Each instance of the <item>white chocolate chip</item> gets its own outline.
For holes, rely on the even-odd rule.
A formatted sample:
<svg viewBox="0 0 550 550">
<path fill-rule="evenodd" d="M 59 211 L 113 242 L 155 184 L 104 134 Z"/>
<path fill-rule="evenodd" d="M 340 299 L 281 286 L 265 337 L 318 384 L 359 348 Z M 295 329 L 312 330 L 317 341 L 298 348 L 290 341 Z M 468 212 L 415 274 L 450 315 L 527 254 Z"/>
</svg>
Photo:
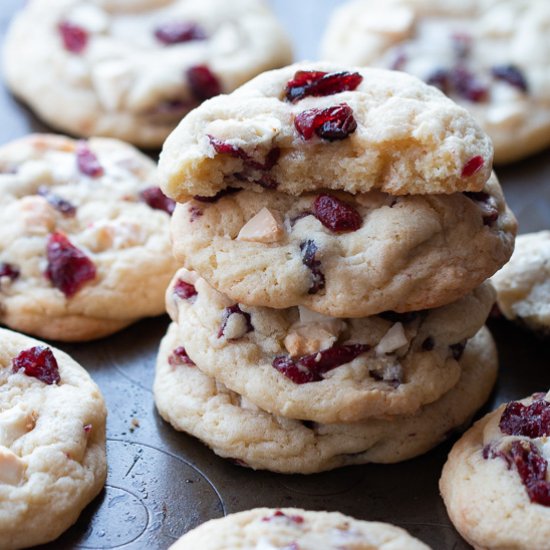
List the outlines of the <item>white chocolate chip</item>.
<svg viewBox="0 0 550 550">
<path fill-rule="evenodd" d="M 253 119 L 245 119 L 244 121 L 232 120 L 216 120 L 211 122 L 207 127 L 205 131 L 206 135 L 211 135 L 221 140 L 243 148 L 248 151 L 259 147 L 270 150 L 273 143 L 277 136 L 281 133 L 282 125 L 281 121 L 273 117 L 262 117 L 260 116 Z"/>
<path fill-rule="evenodd" d="M 48 202 L 44 197 L 37 195 L 23 197 L 18 204 L 21 211 L 21 219 L 26 233 L 31 234 L 37 234 L 41 235 L 53 232 L 56 226 L 56 211 Z"/>
<path fill-rule="evenodd" d="M 107 30 L 109 26 L 109 18 L 106 12 L 91 3 L 81 3 L 73 8 L 69 13 L 68 18 L 71 23 L 84 29 L 91 33 L 101 33 Z"/>
<path fill-rule="evenodd" d="M 19 485 L 22 481 L 26 466 L 24 462 L 14 453 L 6 447 L 0 447 L 0 483 L 3 483 L 15 486 Z"/>
<path fill-rule="evenodd" d="M 248 327 L 247 320 L 244 314 L 237 312 L 229 315 L 225 323 L 223 330 L 223 335 L 226 340 L 232 340 L 240 338 L 244 336 L 248 331 Z"/>
<path fill-rule="evenodd" d="M 379 9 L 370 10 L 361 18 L 360 25 L 365 31 L 388 35 L 394 38 L 405 38 L 410 31 L 414 22 L 414 13 L 410 8 L 403 7 L 388 9 L 383 7 Z"/>
<path fill-rule="evenodd" d="M 265 243 L 272 243 L 280 241 L 284 234 L 284 229 L 279 214 L 264 207 L 242 227 L 237 237 L 237 240 Z"/>
<path fill-rule="evenodd" d="M 334 318 L 318 313 L 307 308 L 303 306 L 298 306 L 300 319 L 300 324 L 313 323 L 318 323 L 328 321 L 332 321 Z"/>
<path fill-rule="evenodd" d="M 107 60 L 96 64 L 92 71 L 92 78 L 93 84 L 100 102 L 105 109 L 112 111 L 119 110 L 124 106 L 128 92 L 131 87 L 134 80 L 133 72 L 129 64 L 124 61 L 118 60 Z"/>
<path fill-rule="evenodd" d="M 109 249 L 120 250 L 143 244 L 145 239 L 142 227 L 135 222 L 129 220 L 119 219 L 114 221 L 100 221 L 93 224 L 84 231 L 81 239 L 81 243 L 94 252 L 101 252 Z"/>
<path fill-rule="evenodd" d="M 299 324 L 293 325 L 284 340 L 284 344 L 291 357 L 297 357 L 311 354 L 332 347 L 341 332 L 345 326 L 344 322 L 338 319 L 332 319 L 328 321 L 315 323 Z"/>
<path fill-rule="evenodd" d="M 13 442 L 33 429 L 36 422 L 36 418 L 34 414 L 24 410 L 19 406 L 17 406 L 0 413 L 0 446 L 9 447 Z"/>
<path fill-rule="evenodd" d="M 200 279 L 200 275 L 197 272 L 189 270 L 185 268 L 181 268 L 178 272 L 178 279 L 180 279 L 185 282 L 189 284 L 195 285 L 196 282 Z"/>
<path fill-rule="evenodd" d="M 376 347 L 375 350 L 378 355 L 390 354 L 408 343 L 408 341 L 404 331 L 402 323 L 394 323 L 380 341 Z"/>
</svg>

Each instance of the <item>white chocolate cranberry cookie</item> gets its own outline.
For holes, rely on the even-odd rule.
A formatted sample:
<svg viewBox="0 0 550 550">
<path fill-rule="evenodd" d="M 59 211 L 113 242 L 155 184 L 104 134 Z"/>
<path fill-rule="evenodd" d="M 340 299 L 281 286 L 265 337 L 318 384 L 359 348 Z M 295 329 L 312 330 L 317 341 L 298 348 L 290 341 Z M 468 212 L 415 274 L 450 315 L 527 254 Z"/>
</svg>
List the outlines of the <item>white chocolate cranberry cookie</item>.
<svg viewBox="0 0 550 550">
<path fill-rule="evenodd" d="M 74 523 L 85 506 L 101 491 L 106 477 L 105 432 L 106 411 L 103 399 L 98 388 L 83 368 L 66 354 L 35 340 L 0 328 L 0 548 L 7 550 L 32 546 L 48 542 L 56 538 Z"/>
<path fill-rule="evenodd" d="M 478 550 L 545 550 L 550 548 L 550 479 L 548 475 L 548 462 L 550 458 L 550 394 L 539 393 L 523 400 L 503 405 L 477 422 L 454 446 L 444 467 L 440 483 L 440 489 L 451 520 L 463 537 Z"/>
<path fill-rule="evenodd" d="M 451 431 L 464 425 L 486 400 L 495 382 L 497 371 L 496 349 L 489 331 L 484 327 L 467 344 L 460 361 L 461 372 L 459 382 L 437 401 L 423 407 L 413 415 L 396 417 L 392 419 L 368 419 L 360 422 L 333 424 L 320 424 L 274 416 L 260 409 L 238 394 L 227 389 L 220 383 L 202 373 L 187 354 L 185 343 L 179 338 L 177 325 L 172 324 L 161 344 L 157 363 L 154 390 L 155 402 L 160 415 L 178 430 L 190 433 L 208 445 L 218 455 L 236 460 L 240 464 L 256 469 L 265 469 L 277 472 L 310 474 L 352 464 L 400 462 L 426 452 L 446 438 Z"/>
<path fill-rule="evenodd" d="M 355 550 L 430 550 L 427 546 L 411 536 L 404 530 L 390 524 L 358 520 L 337 512 L 307 511 L 295 508 L 270 509 L 266 508 L 257 508 L 252 510 L 231 514 L 223 518 L 209 521 L 187 533 L 172 545 L 169 550 L 269 550 L 273 549 L 304 550 L 335 550 L 347 548 Z"/>
<path fill-rule="evenodd" d="M 180 269 L 167 290 L 167 310 L 179 328 L 179 334 L 193 360 L 203 372 L 268 412 L 282 416 L 325 423 L 354 421 L 369 417 L 415 413 L 422 405 L 435 401 L 457 384 L 460 377 L 459 359 L 466 343 L 484 324 L 494 300 L 494 290 L 486 283 L 458 301 L 437 309 L 400 314 L 393 312 L 357 319 L 340 319 L 324 316 L 300 306 L 281 310 L 243 305 L 216 291 L 195 273 Z"/>
<path fill-rule="evenodd" d="M 177 268 L 170 249 L 169 220 L 174 204 L 154 184 L 154 163 L 128 144 L 107 138 L 94 138 L 87 142 L 77 142 L 60 136 L 33 135 L 0 147 L 0 322 L 14 329 L 50 339 L 73 341 L 94 339 L 112 333 L 143 317 L 164 313 L 164 295 L 166 287 Z"/>
<path fill-rule="evenodd" d="M 449 195 L 409 195 L 396 197 L 377 191 L 355 195 L 322 191 L 297 197 L 269 190 L 260 193 L 250 190 L 226 189 L 218 199 L 193 200 L 177 205 L 172 222 L 173 250 L 181 265 L 196 271 L 218 290 L 236 301 L 250 305 L 280 308 L 303 305 L 322 314 L 337 317 L 363 317 L 389 310 L 402 312 L 437 307 L 458 299 L 480 285 L 509 259 L 513 249 L 516 221 L 506 205 L 498 182 L 494 175 L 479 193 L 456 193 Z"/>
<path fill-rule="evenodd" d="M 516 160 L 550 145 L 550 17 L 550 5 L 547 0 L 472 0 L 457 2 L 446 0 L 388 0 L 382 3 L 376 0 L 355 0 L 346 4 L 334 13 L 324 38 L 322 52 L 323 58 L 340 63 L 383 67 L 406 71 L 439 88 L 472 113 L 492 139 L 495 151 L 495 162 L 501 163 Z"/>
<path fill-rule="evenodd" d="M 406 74 L 376 69 L 344 67 L 325 63 L 308 63 L 294 65 L 260 75 L 228 96 L 220 96 L 202 105 L 184 118 L 164 144 L 159 163 L 159 181 L 166 194 L 179 202 L 196 195 L 211 197 L 227 187 L 238 185 L 257 189 L 268 188 L 294 195 L 325 188 L 356 193 L 377 189 L 394 195 L 448 193 L 463 191 L 480 191 L 491 174 L 492 144 L 469 114 L 437 90 Z"/>
<path fill-rule="evenodd" d="M 262 0 L 139 0 L 31 0 L 17 15 L 8 34 L 4 55 L 5 76 L 12 91 L 34 109 L 41 118 L 54 127 L 81 136 L 99 135 L 119 138 L 144 147 L 160 147 L 166 137 L 186 113 L 208 98 L 234 89 L 262 71 L 288 64 L 291 58 L 289 42 L 274 16 Z"/>
</svg>

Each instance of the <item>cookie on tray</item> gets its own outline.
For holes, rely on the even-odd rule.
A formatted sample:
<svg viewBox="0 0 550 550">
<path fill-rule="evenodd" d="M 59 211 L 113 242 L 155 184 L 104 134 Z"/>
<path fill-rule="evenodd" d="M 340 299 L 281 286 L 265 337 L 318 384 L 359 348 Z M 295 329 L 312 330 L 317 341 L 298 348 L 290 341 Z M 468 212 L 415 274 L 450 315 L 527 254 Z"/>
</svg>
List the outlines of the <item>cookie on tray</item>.
<svg viewBox="0 0 550 550">
<path fill-rule="evenodd" d="M 216 291 L 195 273 L 182 269 L 177 273 L 167 291 L 167 309 L 173 320 L 178 323 L 180 336 L 194 361 L 202 371 L 270 413 L 282 416 L 326 423 L 355 421 L 366 417 L 415 413 L 422 405 L 436 400 L 456 384 L 460 377 L 459 359 L 466 343 L 484 324 L 494 300 L 494 292 L 490 284 L 484 284 L 463 298 L 449 305 L 431 310 L 401 314 L 393 312 L 357 319 L 340 319 L 323 316 L 303 307 L 278 310 L 242 305 Z"/>
<path fill-rule="evenodd" d="M 546 230 L 535 233 L 521 235 L 517 238 L 515 250 L 509 262 L 493 276 L 492 281 L 497 292 L 497 303 L 500 310 L 506 318 L 517 322 L 543 335 L 550 335 L 550 231 Z"/>
<path fill-rule="evenodd" d="M 160 147 L 167 136 L 186 113 L 208 98 L 234 89 L 262 71 L 288 64 L 292 58 L 289 42 L 282 28 L 263 0 L 139 0 L 31 0 L 17 15 L 8 33 L 4 51 L 4 71 L 9 88 L 51 126 L 79 136 L 107 136 L 122 139 L 143 147 Z"/>
<path fill-rule="evenodd" d="M 413 415 L 386 419 L 374 419 L 344 424 L 321 424 L 274 416 L 258 408 L 249 401 L 201 372 L 187 354 L 185 342 L 180 339 L 177 326 L 172 324 L 161 344 L 157 362 L 154 392 L 156 406 L 162 417 L 178 430 L 187 432 L 203 441 L 218 455 L 236 460 L 239 464 L 256 469 L 265 469 L 282 473 L 297 473 L 308 474 L 354 464 L 399 462 L 424 453 L 445 439 L 452 430 L 462 427 L 487 399 L 496 379 L 497 369 L 497 357 L 493 339 L 485 327 L 469 340 L 460 360 L 461 372 L 459 382 L 438 400 L 423 407 Z"/>
<path fill-rule="evenodd" d="M 322 57 L 338 63 L 384 67 L 408 72 L 439 88 L 472 113 L 492 139 L 495 151 L 495 162 L 502 163 L 519 159 L 550 145 L 550 44 L 547 37 L 550 24 L 550 6 L 546 0 L 485 0 L 458 2 L 443 0 L 389 0 L 382 3 L 375 0 L 354 0 L 344 5 L 333 14 L 323 40 Z"/>
<path fill-rule="evenodd" d="M 336 550 L 342 548 L 349 548 L 371 550 L 429 550 L 428 546 L 409 535 L 405 530 L 386 523 L 362 521 L 336 512 L 311 511 L 295 508 L 272 509 L 268 508 L 255 509 L 231 514 L 223 518 L 209 521 L 187 533 L 172 545 L 169 550 L 245 550 L 278 548 L 308 550 Z"/>
<path fill-rule="evenodd" d="M 196 195 L 210 197 L 231 186 L 277 189 L 282 192 L 295 195 L 324 188 L 355 193 L 378 189 L 395 195 L 447 193 L 462 191 L 481 191 L 491 172 L 493 149 L 489 139 L 469 114 L 434 88 L 407 74 L 368 68 L 346 67 L 324 63 L 301 63 L 265 73 L 255 78 L 228 96 L 220 96 L 202 105 L 185 117 L 164 144 L 159 163 L 159 181 L 166 194 L 179 202 Z"/>
<path fill-rule="evenodd" d="M 444 467 L 440 483 L 440 488 L 450 519 L 463 537 L 477 549 L 491 549 L 541 550 L 550 548 L 550 482 L 547 471 L 550 458 L 550 394 L 537 393 L 528 398 L 503 405 L 477 422 L 454 446 Z"/>
<path fill-rule="evenodd" d="M 43 544 L 56 538 L 76 521 L 81 511 L 102 489 L 106 476 L 105 432 L 106 410 L 100 391 L 85 370 L 66 354 L 41 342 L 11 331 L 0 329 L 0 466 L 0 547 L 7 550 Z"/>
<path fill-rule="evenodd" d="M 336 317 L 364 317 L 388 310 L 407 311 L 437 307 L 457 300 L 479 285 L 508 261 L 513 250 L 516 222 L 504 199 L 494 174 L 481 192 L 444 195 L 409 195 L 397 197 L 376 191 L 354 195 L 342 192 L 316 192 L 295 197 L 275 191 L 229 190 L 215 201 L 193 200 L 177 205 L 172 222 L 173 250 L 181 265 L 196 271 L 218 290 L 236 301 L 250 305 L 281 308 L 303 305 L 325 315 Z"/>
<path fill-rule="evenodd" d="M 50 339 L 69 341 L 89 340 L 110 334 L 143 317 L 164 313 L 164 292 L 177 267 L 171 253 L 169 222 L 174 203 L 165 197 L 154 183 L 155 165 L 151 160 L 129 145 L 112 139 L 99 138 L 78 142 L 58 135 L 33 135 L 0 147 L 0 322 L 14 329 Z"/>
</svg>

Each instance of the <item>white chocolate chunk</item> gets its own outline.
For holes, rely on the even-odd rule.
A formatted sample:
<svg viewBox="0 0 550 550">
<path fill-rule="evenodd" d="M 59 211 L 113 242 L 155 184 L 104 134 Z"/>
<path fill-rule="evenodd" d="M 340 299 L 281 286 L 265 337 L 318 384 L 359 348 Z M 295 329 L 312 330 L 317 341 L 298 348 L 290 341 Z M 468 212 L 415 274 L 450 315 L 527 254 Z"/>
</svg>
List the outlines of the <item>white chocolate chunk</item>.
<svg viewBox="0 0 550 550">
<path fill-rule="evenodd" d="M 376 353 L 380 355 L 391 353 L 408 343 L 408 341 L 404 331 L 402 323 L 394 323 L 392 326 L 379 342 L 375 349 Z"/>
<path fill-rule="evenodd" d="M 109 26 L 109 18 L 105 11 L 98 7 L 90 3 L 81 3 L 73 8 L 70 12 L 68 18 L 71 23 L 86 30 L 91 33 L 101 33 L 106 31 Z"/>
<path fill-rule="evenodd" d="M 300 319 L 300 324 L 313 323 L 321 323 L 327 321 L 332 321 L 334 318 L 318 313 L 307 308 L 303 306 L 298 306 Z"/>
<path fill-rule="evenodd" d="M 34 415 L 18 406 L 17 406 L 0 413 L 0 446 L 10 447 L 13 442 L 33 429 L 35 425 L 36 419 Z"/>
<path fill-rule="evenodd" d="M 414 12 L 410 9 L 405 7 L 395 8 L 390 9 L 384 8 L 375 10 L 371 10 L 362 17 L 360 23 L 361 27 L 366 31 L 389 35 L 396 38 L 406 37 L 413 25 L 414 21 Z"/>
<path fill-rule="evenodd" d="M 3 483 L 15 486 L 21 484 L 26 467 L 24 462 L 14 453 L 6 447 L 0 447 L 0 483 Z"/>
<path fill-rule="evenodd" d="M 128 92 L 133 82 L 134 78 L 133 72 L 129 64 L 124 61 L 116 60 L 107 60 L 96 64 L 92 71 L 92 81 L 100 102 L 105 109 L 113 111 L 120 109 L 124 106 Z"/>
<path fill-rule="evenodd" d="M 293 325 L 284 340 L 284 344 L 291 357 L 297 357 L 311 354 L 332 347 L 336 341 L 341 331 L 345 327 L 345 323 L 338 319 L 330 319 L 332 320 L 322 322 Z"/>
<path fill-rule="evenodd" d="M 279 217 L 278 213 L 271 211 L 264 207 L 242 227 L 237 237 L 237 240 L 265 243 L 272 243 L 280 241 L 284 234 L 284 229 Z"/>
<path fill-rule="evenodd" d="M 244 336 L 248 331 L 248 327 L 247 320 L 244 314 L 238 312 L 230 314 L 226 321 L 223 331 L 223 336 L 228 340 L 232 340 L 240 338 Z"/>
<path fill-rule="evenodd" d="M 178 273 L 178 278 L 189 284 L 195 285 L 196 282 L 200 279 L 200 275 L 197 272 L 189 270 L 185 268 L 181 268 Z"/>
<path fill-rule="evenodd" d="M 206 128 L 205 133 L 223 141 L 244 148 L 247 152 L 258 147 L 270 149 L 274 141 L 281 132 L 282 126 L 282 122 L 274 117 L 266 117 L 259 116 L 253 119 L 248 118 L 243 121 L 233 120 L 216 120 L 211 122 Z M 212 149 L 207 138 L 205 138 L 205 142 L 211 150 Z M 234 136 L 239 136 L 237 140 Z"/>
<path fill-rule="evenodd" d="M 48 202 L 44 197 L 37 195 L 23 197 L 18 204 L 21 211 L 21 219 L 26 233 L 31 234 L 48 234 L 54 231 L 56 224 L 56 211 Z"/>
</svg>

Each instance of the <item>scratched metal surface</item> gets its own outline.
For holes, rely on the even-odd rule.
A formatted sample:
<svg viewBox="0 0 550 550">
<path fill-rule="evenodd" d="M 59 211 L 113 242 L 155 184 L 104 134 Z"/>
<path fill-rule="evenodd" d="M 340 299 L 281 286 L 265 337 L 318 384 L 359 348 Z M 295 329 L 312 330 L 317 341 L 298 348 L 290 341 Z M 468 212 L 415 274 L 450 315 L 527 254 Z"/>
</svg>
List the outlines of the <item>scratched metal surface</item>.
<svg viewBox="0 0 550 550">
<path fill-rule="evenodd" d="M 243 469 L 219 458 L 194 439 L 171 429 L 155 412 L 151 390 L 157 346 L 168 324 L 167 317 L 143 321 L 112 337 L 88 344 L 59 345 L 88 369 L 103 391 L 109 408 L 108 431 L 109 474 L 105 491 L 84 511 L 78 523 L 57 541 L 42 548 L 60 550 L 72 548 L 103 549 L 164 549 L 186 531 L 208 519 L 257 506 L 297 506 L 312 509 L 336 510 L 364 519 L 388 521 L 404 527 L 435 549 L 468 549 L 449 522 L 437 490 L 437 481 L 452 440 L 423 456 L 398 465 L 351 467 L 313 476 L 286 476 Z M 534 337 L 502 321 L 490 325 L 497 339 L 501 361 L 501 376 L 486 411 L 502 402 L 550 387 L 550 349 Z M 550 155 L 548 151 L 498 171 L 509 202 L 519 218 L 522 232 L 546 228 L 550 219 Z M 270 0 L 296 41 L 296 59 L 315 58 L 319 38 L 332 8 L 341 2 L 334 0 Z M 0 144 L 32 131 L 48 131 L 0 85 Z M 12 14 L 22 2 L 3 0 L 0 9 L 0 32 L 4 33 Z"/>
</svg>

